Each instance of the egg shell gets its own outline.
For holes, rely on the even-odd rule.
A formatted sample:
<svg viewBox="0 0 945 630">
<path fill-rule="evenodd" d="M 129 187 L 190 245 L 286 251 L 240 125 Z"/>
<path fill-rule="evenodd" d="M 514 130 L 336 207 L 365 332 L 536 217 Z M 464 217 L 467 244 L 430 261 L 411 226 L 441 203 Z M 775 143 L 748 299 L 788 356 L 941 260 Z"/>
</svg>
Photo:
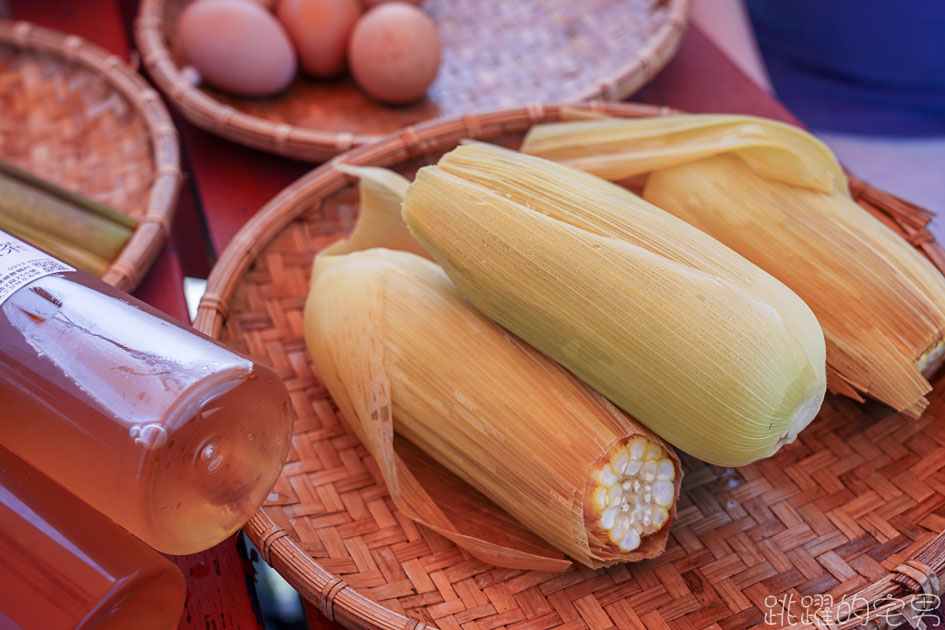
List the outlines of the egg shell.
<svg viewBox="0 0 945 630">
<path fill-rule="evenodd" d="M 240 1 L 251 2 L 259 5 L 271 11 L 275 8 L 276 0 L 233 0 L 236 1 Z M 199 2 L 206 0 L 195 0 Z"/>
<path fill-rule="evenodd" d="M 394 1 L 405 2 L 412 4 L 416 6 L 421 6 L 424 0 L 360 0 L 362 6 L 365 12 L 381 4 Z"/>
<path fill-rule="evenodd" d="M 280 0 L 276 14 L 289 35 L 298 53 L 300 65 L 305 72 L 315 77 L 326 78 L 336 76 L 345 70 L 347 46 L 351 32 L 361 13 L 361 7 L 358 0 Z"/>
<path fill-rule="evenodd" d="M 256 3 L 239 0 L 202 0 L 188 6 L 181 14 L 178 24 L 179 43 L 184 56 L 206 82 L 221 89 L 245 96 L 265 96 L 280 92 L 292 82 L 297 68 L 296 56 L 288 36 L 273 15 Z"/>
<path fill-rule="evenodd" d="M 409 103 L 423 96 L 436 77 L 440 62 L 441 44 L 433 21 L 424 13 L 413 5 L 400 2 L 392 2 L 379 5 L 364 15 L 356 25 L 350 41 L 348 58 L 352 74 L 357 84 L 366 94 L 380 101 L 395 104 Z"/>
</svg>

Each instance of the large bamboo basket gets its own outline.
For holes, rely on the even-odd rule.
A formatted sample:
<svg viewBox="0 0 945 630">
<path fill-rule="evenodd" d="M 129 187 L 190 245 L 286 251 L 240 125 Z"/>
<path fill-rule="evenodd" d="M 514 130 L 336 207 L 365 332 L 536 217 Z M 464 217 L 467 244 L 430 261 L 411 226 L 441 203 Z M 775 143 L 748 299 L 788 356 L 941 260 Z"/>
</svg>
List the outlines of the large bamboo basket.
<svg viewBox="0 0 945 630">
<path fill-rule="evenodd" d="M 808 626 L 850 628 L 906 602 L 941 593 L 938 576 L 945 568 L 945 387 L 939 379 L 928 411 L 918 421 L 906 419 L 877 404 L 864 405 L 829 395 L 817 420 L 777 456 L 740 469 L 722 469 L 685 457 L 686 478 L 666 554 L 652 561 L 595 571 L 577 567 L 559 575 L 498 569 L 471 558 L 448 541 L 403 517 L 393 506 L 374 463 L 344 423 L 307 357 L 302 328 L 302 313 L 313 255 L 352 228 L 358 203 L 354 182 L 326 163 L 275 196 L 236 236 L 213 269 L 195 326 L 275 367 L 290 389 L 297 416 L 293 447 L 273 493 L 244 529 L 265 559 L 328 617 L 352 628 L 417 630 L 426 624 L 445 630 L 575 628 L 746 628 L 771 622 L 808 621 Z M 344 155 L 343 162 L 391 167 L 409 176 L 467 137 L 515 145 L 532 124 L 560 119 L 561 107 L 534 107 L 425 123 Z M 881 217 L 943 267 L 942 251 L 925 230 L 928 213 L 853 179 L 852 193 L 867 210 Z M 611 114 L 626 116 L 666 115 L 670 111 L 624 104 L 593 107 Z M 794 596 L 794 604 L 778 619 L 776 599 Z M 876 608 L 886 595 L 900 598 Z"/>
<path fill-rule="evenodd" d="M 397 129 L 433 118 L 511 107 L 536 102 L 565 102 L 597 99 L 611 101 L 624 99 L 652 78 L 675 53 L 684 31 L 691 0 L 516 0 L 512 2 L 466 2 L 450 0 L 425 0 L 422 8 L 433 17 L 443 44 L 443 59 L 438 77 L 424 100 L 408 106 L 391 107 L 375 102 L 363 94 L 348 77 L 326 82 L 300 77 L 282 94 L 266 99 L 239 98 L 202 86 L 192 86 L 183 70 L 186 65 L 177 49 L 176 24 L 182 9 L 193 0 L 142 0 L 135 30 L 135 39 L 150 76 L 189 121 L 215 134 L 247 146 L 302 160 L 321 161 L 355 147 L 372 142 Z"/>
<path fill-rule="evenodd" d="M 176 131 L 158 94 L 118 57 L 74 35 L 64 35 L 25 22 L 0 21 L 0 156 L 54 183 L 84 195 L 138 220 L 139 224 L 127 245 L 102 279 L 128 292 L 136 287 L 160 251 L 169 232 L 180 184 L 179 152 Z"/>
</svg>

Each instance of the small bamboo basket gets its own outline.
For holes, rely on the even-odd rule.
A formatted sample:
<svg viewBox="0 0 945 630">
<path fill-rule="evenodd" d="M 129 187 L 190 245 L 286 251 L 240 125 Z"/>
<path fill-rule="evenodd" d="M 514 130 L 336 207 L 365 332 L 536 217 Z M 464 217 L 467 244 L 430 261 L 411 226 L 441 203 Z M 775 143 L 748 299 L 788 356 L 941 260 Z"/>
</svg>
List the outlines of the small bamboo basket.
<svg viewBox="0 0 945 630">
<path fill-rule="evenodd" d="M 276 369 L 289 387 L 297 416 L 292 450 L 272 494 L 244 529 L 265 559 L 327 616 L 350 628 L 418 630 L 426 625 L 444 630 L 578 628 L 742 628 L 792 625 L 807 628 L 851 628 L 866 622 L 930 622 L 922 607 L 940 595 L 945 560 L 945 388 L 938 378 L 928 411 L 918 420 L 907 419 L 878 404 L 862 404 L 829 395 L 816 421 L 773 457 L 739 469 L 723 469 L 684 457 L 686 472 L 667 551 L 655 560 L 593 571 L 578 566 L 558 575 L 495 568 L 470 557 L 447 540 L 403 517 L 393 506 L 374 462 L 344 423 L 308 358 L 301 325 L 313 255 L 351 229 L 359 205 L 353 179 L 325 164 L 276 195 L 237 235 L 214 267 L 195 327 L 239 348 Z M 516 147 L 530 125 L 562 119 L 562 107 L 533 107 L 423 123 L 340 157 L 345 163 L 390 167 L 409 177 L 468 137 Z M 863 207 L 880 217 L 943 268 L 943 252 L 926 230 L 929 213 L 851 178 L 852 193 Z M 668 110 L 630 104 L 581 106 L 614 115 L 637 117 L 673 114 Z"/>
<path fill-rule="evenodd" d="M 27 23 L 0 20 L 0 83 L 4 97 L 0 102 L 0 156 L 62 187 L 87 196 L 139 221 L 138 226 L 126 246 L 102 279 L 128 292 L 136 287 L 160 251 L 169 232 L 180 184 L 179 151 L 176 131 L 158 94 L 118 57 L 74 35 L 66 35 Z"/>
<path fill-rule="evenodd" d="M 266 99 L 239 98 L 189 82 L 182 70 L 184 63 L 177 47 L 176 24 L 181 11 L 193 0 L 142 0 L 135 30 L 136 41 L 149 75 L 189 121 L 219 136 L 258 149 L 302 160 L 322 161 L 354 147 L 373 142 L 400 128 L 434 118 L 522 105 L 533 102 L 572 102 L 595 99 L 609 101 L 622 100 L 648 82 L 674 55 L 685 28 L 691 0 L 589 0 L 577 3 L 566 0 L 517 0 L 513 2 L 455 2 L 451 0 L 426 0 L 422 7 L 433 17 L 443 44 L 443 58 L 438 76 L 425 99 L 409 106 L 391 107 L 375 102 L 361 92 L 348 77 L 324 82 L 300 77 L 282 94 Z"/>
</svg>

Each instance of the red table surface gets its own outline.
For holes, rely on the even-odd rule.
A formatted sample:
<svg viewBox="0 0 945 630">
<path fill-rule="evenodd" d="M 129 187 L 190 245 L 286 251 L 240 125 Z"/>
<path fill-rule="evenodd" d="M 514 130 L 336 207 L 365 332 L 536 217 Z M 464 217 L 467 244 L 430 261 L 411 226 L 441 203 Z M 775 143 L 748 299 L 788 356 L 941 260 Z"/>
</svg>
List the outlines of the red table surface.
<svg viewBox="0 0 945 630">
<path fill-rule="evenodd" d="M 256 210 L 314 165 L 277 157 L 224 141 L 186 122 L 170 108 L 180 133 L 185 181 L 172 233 L 162 253 L 136 292 L 136 296 L 186 322 L 188 316 L 181 283 L 184 275 L 206 277 L 209 265 Z M 795 120 L 788 111 L 750 81 L 698 28 L 690 26 L 673 61 L 648 85 L 631 99 L 696 112 L 725 112 L 755 114 L 788 121 Z M 262 627 L 252 587 L 252 570 L 245 558 L 239 553 L 235 537 L 203 553 L 174 558 L 188 580 L 188 597 L 180 628 L 198 630 L 250 629 Z M 9 0 L 11 16 L 58 30 L 79 35 L 135 63 L 136 55 L 129 29 L 137 8 L 137 0 Z M 309 622 L 312 627 L 334 630 L 340 628 L 308 606 Z"/>
</svg>

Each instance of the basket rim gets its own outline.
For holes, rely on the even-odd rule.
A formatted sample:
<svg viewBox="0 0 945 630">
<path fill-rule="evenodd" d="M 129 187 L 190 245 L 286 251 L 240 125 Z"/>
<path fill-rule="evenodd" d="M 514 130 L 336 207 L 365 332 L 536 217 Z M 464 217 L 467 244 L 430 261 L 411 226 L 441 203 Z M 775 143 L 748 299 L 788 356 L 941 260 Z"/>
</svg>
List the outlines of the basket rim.
<svg viewBox="0 0 945 630">
<path fill-rule="evenodd" d="M 328 131 L 275 122 L 242 112 L 218 101 L 188 81 L 172 58 L 163 32 L 165 0 L 142 0 L 134 28 L 134 37 L 143 62 L 153 80 L 189 122 L 214 134 L 246 146 L 291 158 L 310 161 L 323 161 L 354 148 L 379 141 L 386 135 Z M 626 65 L 594 86 L 561 101 L 621 101 L 648 82 L 674 55 L 680 43 L 687 24 L 692 0 L 662 0 L 668 7 L 667 17 Z"/>
<path fill-rule="evenodd" d="M 0 43 L 25 51 L 45 53 L 59 58 L 63 63 L 77 65 L 104 78 L 106 82 L 128 102 L 143 121 L 151 144 L 151 156 L 154 163 L 154 177 L 150 186 L 146 209 L 129 241 L 116 259 L 112 263 L 102 280 L 122 290 L 130 291 L 136 288 L 160 252 L 170 231 L 181 183 L 178 136 L 169 114 L 156 91 L 121 58 L 80 37 L 41 27 L 26 21 L 0 20 Z"/>
<path fill-rule="evenodd" d="M 206 292 L 199 305 L 194 327 L 216 339 L 229 314 L 229 305 L 244 274 L 276 235 L 311 208 L 312 203 L 356 182 L 356 178 L 333 170 L 335 160 L 356 165 L 389 166 L 452 146 L 461 138 L 486 138 L 522 131 L 537 123 L 560 118 L 564 108 L 629 117 L 663 116 L 681 113 L 670 108 L 631 103 L 537 105 L 463 117 L 435 119 L 386 136 L 380 141 L 348 152 L 302 176 L 271 199 L 238 232 L 220 256 L 209 277 Z M 309 555 L 260 506 L 243 529 L 265 560 L 308 600 L 317 606 L 328 618 L 347 627 L 375 630 L 423 630 L 434 627 L 396 612 L 364 596 L 338 576 L 325 569 Z M 857 601 L 872 604 L 884 596 L 921 597 L 924 593 L 940 595 L 936 573 L 945 569 L 945 532 L 941 532 L 921 551 L 882 578 L 850 594 Z M 852 196 L 860 202 L 886 208 L 890 214 L 902 213 L 904 222 L 916 222 L 916 216 L 928 216 L 929 212 L 885 193 L 849 175 Z M 923 226 L 905 237 L 910 243 L 924 250 L 941 270 L 945 265 L 945 254 Z M 842 602 L 831 609 L 822 609 L 819 621 L 836 620 Z M 869 608 L 870 619 L 888 613 L 889 608 Z"/>
</svg>

